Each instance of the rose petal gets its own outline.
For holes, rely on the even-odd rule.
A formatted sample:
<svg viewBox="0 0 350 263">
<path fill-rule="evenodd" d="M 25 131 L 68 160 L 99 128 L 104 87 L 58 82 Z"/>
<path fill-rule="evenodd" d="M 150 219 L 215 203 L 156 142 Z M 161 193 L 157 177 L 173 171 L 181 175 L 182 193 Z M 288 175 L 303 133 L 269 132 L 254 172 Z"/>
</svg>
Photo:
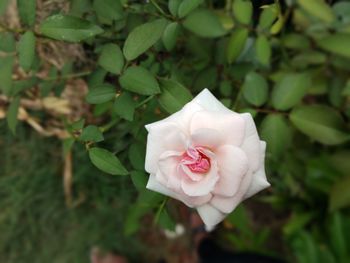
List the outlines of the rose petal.
<svg viewBox="0 0 350 263">
<path fill-rule="evenodd" d="M 197 210 L 206 227 L 211 229 L 225 218 L 226 214 L 223 213 L 218 210 L 214 207 L 208 204 L 207 204 L 197 207 Z"/>
<path fill-rule="evenodd" d="M 266 144 L 264 141 L 260 141 L 261 147 L 261 153 L 260 166 L 259 170 L 254 173 L 253 176 L 252 181 L 247 191 L 244 196 L 244 200 L 254 195 L 264 189 L 270 186 L 270 184 L 267 180 L 265 172 L 265 167 L 264 162 L 265 156 Z"/>
<path fill-rule="evenodd" d="M 195 134 L 199 132 L 203 129 L 213 129 L 218 131 L 223 144 L 229 144 L 238 146 L 241 145 L 244 137 L 245 125 L 244 119 L 238 114 L 233 112 L 227 113 L 216 112 L 210 111 L 199 111 L 194 114 L 193 115 L 190 126 L 190 130 L 191 134 Z"/>
<path fill-rule="evenodd" d="M 199 129 L 195 131 L 192 133 L 191 138 L 191 143 L 194 147 L 195 146 L 207 147 L 211 149 L 214 149 L 223 144 L 223 135 L 218 130 L 205 128 L 203 129 Z"/>
<path fill-rule="evenodd" d="M 218 174 L 218 170 L 216 160 L 211 159 L 211 167 L 210 171 L 206 174 L 203 174 L 203 179 L 199 181 L 193 181 L 189 179 L 184 176 L 181 182 L 181 187 L 185 194 L 186 194 L 193 197 L 206 195 L 212 192 L 219 178 Z"/>
<path fill-rule="evenodd" d="M 161 154 L 168 150 L 181 152 L 185 152 L 188 142 L 185 135 L 175 124 L 171 123 L 158 123 L 157 125 L 153 125 L 149 132 L 147 139 L 147 143 L 145 165 L 145 170 L 150 173 L 157 173 L 158 161 Z"/>
<path fill-rule="evenodd" d="M 214 194 L 222 195 L 227 196 L 233 196 L 238 190 L 240 186 L 242 180 L 248 169 L 248 161 L 247 157 L 243 151 L 239 148 L 231 145 L 224 145 L 219 148 L 216 152 L 217 159 L 220 177 L 216 185 L 214 190 Z"/>
<path fill-rule="evenodd" d="M 215 111 L 223 113 L 232 113 L 232 111 L 231 111 L 227 108 L 218 100 L 216 98 L 208 89 L 205 89 L 197 95 L 192 101 L 198 104 L 204 109 L 210 111 Z"/>
<path fill-rule="evenodd" d="M 147 189 L 154 191 L 173 198 L 178 200 L 184 203 L 188 206 L 191 207 L 200 206 L 208 202 L 209 202 L 213 195 L 209 194 L 204 196 L 196 197 L 189 197 L 187 196 L 183 193 L 178 193 L 166 187 L 158 181 L 154 175 L 150 174 L 148 182 L 146 186 Z"/>
<path fill-rule="evenodd" d="M 257 170 L 259 168 L 260 164 L 260 156 L 261 152 L 260 147 L 260 141 L 255 124 L 252 117 L 249 113 L 244 113 L 240 115 L 244 118 L 246 124 L 245 127 L 245 133 L 243 143 L 241 146 L 242 150 L 245 152 L 249 162 L 249 169 L 253 171 L 253 172 Z"/>
<path fill-rule="evenodd" d="M 167 151 L 162 154 L 161 155 L 158 164 L 159 169 L 157 173 L 156 174 L 156 179 L 167 187 L 175 191 L 179 191 L 181 186 L 181 178 L 178 171 L 178 165 L 182 157 L 182 153 L 180 152 L 171 151 Z"/>
</svg>

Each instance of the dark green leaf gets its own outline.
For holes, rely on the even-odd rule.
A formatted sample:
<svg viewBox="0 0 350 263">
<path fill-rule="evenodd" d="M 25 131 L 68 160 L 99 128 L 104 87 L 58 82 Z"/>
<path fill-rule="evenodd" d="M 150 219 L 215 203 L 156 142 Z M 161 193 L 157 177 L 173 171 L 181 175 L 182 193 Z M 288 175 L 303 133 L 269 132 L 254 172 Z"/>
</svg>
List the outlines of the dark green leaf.
<svg viewBox="0 0 350 263">
<path fill-rule="evenodd" d="M 143 95 L 151 95 L 156 94 L 160 92 L 159 85 L 154 76 L 146 69 L 140 66 L 134 66 L 127 68 L 127 69 L 122 75 L 119 79 L 120 85 L 121 85 L 123 89 L 127 90 Z"/>
<path fill-rule="evenodd" d="M 187 89 L 179 83 L 173 80 L 167 79 L 162 79 L 160 82 L 162 90 L 162 92 L 158 99 L 159 102 L 162 107 L 169 113 L 173 113 L 179 110 L 187 103 L 192 99 L 192 95 L 188 89 Z"/>
<path fill-rule="evenodd" d="M 139 143 L 135 143 L 131 145 L 129 149 L 128 155 L 130 162 L 134 169 L 140 170 L 144 170 L 145 164 L 145 154 L 146 149 L 145 149 L 144 145 L 143 145 Z"/>
<path fill-rule="evenodd" d="M 227 59 L 229 63 L 231 63 L 235 61 L 239 56 L 243 50 L 245 46 L 246 41 L 248 37 L 248 30 L 245 28 L 236 28 L 238 29 L 234 30 L 230 37 L 227 48 Z"/>
<path fill-rule="evenodd" d="M 96 12 L 99 19 L 102 23 L 111 24 L 113 20 L 118 20 L 123 18 L 123 8 L 120 2 L 120 0 L 94 0 L 93 5 L 93 7 Z"/>
<path fill-rule="evenodd" d="M 345 131 L 345 125 L 343 121 L 341 116 L 333 109 L 327 106 L 319 105 L 312 105 L 310 106 L 301 106 L 294 109 L 293 110 L 290 115 L 290 119 L 295 126 L 303 133 L 307 135 L 311 138 L 317 141 L 327 145 L 335 145 L 343 143 L 350 139 L 349 133 Z"/>
<path fill-rule="evenodd" d="M 264 104 L 267 100 L 268 96 L 268 84 L 266 80 L 263 76 L 259 74 L 254 72 L 250 72 L 250 73 L 246 75 L 244 83 L 242 89 L 244 98 L 251 104 L 256 106 L 260 106 Z"/>
<path fill-rule="evenodd" d="M 158 222 L 159 225 L 164 229 L 171 230 L 169 231 L 174 231 L 176 226 L 176 222 L 171 218 L 166 208 L 165 208 L 160 211 Z"/>
<path fill-rule="evenodd" d="M 14 61 L 14 57 L 12 56 L 6 56 L 4 57 L 0 56 L 0 90 L 2 90 L 6 95 L 10 95 L 12 87 L 12 73 Z"/>
<path fill-rule="evenodd" d="M 146 189 L 147 181 L 148 181 L 148 177 L 144 172 L 140 171 L 133 171 L 130 173 L 132 181 L 135 187 L 138 191 L 142 191 Z"/>
<path fill-rule="evenodd" d="M 22 23 L 27 26 L 33 26 L 35 22 L 36 12 L 36 0 L 17 0 L 17 5 L 20 18 Z"/>
<path fill-rule="evenodd" d="M 115 99 L 116 93 L 115 89 L 112 85 L 108 84 L 101 84 L 103 85 L 98 85 L 98 86 L 91 89 L 90 90 L 86 97 L 86 101 L 91 104 L 98 104 L 106 102 L 112 100 L 114 97 Z"/>
<path fill-rule="evenodd" d="M 178 15 L 181 19 L 182 18 L 186 16 L 191 12 L 197 8 L 203 1 L 204 0 L 183 0 L 180 5 L 178 11 Z"/>
<path fill-rule="evenodd" d="M 348 176 L 340 178 L 333 186 L 330 192 L 329 197 L 329 206 L 331 211 L 333 211 L 350 206 L 350 190 L 349 192 L 350 186 L 350 177 L 348 173 Z M 346 159 L 345 162 L 349 163 L 349 159 Z"/>
<path fill-rule="evenodd" d="M 163 34 L 162 39 L 163 42 L 166 49 L 169 51 L 173 49 L 175 47 L 180 28 L 177 22 L 173 22 L 173 23 L 168 24 Z"/>
<path fill-rule="evenodd" d="M 124 64 L 124 58 L 121 50 L 119 46 L 115 44 L 107 44 L 103 46 L 101 54 L 98 61 L 99 65 L 103 68 L 109 72 L 116 74 L 120 74 L 123 68 Z"/>
<path fill-rule="evenodd" d="M 54 15 L 49 17 L 41 24 L 40 29 L 41 33 L 46 36 L 54 39 L 66 41 L 71 42 L 78 42 L 90 38 L 94 37 L 96 35 L 103 33 L 103 30 L 98 26 L 94 24 L 89 21 L 85 20 L 76 17 L 57 14 L 59 15 Z"/>
<path fill-rule="evenodd" d="M 329 23 L 334 21 L 335 20 L 335 16 L 330 6 L 323 0 L 298 0 L 299 5 L 306 11 L 313 16 L 318 18 L 319 19 Z"/>
<path fill-rule="evenodd" d="M 323 38 L 316 40 L 318 46 L 325 50 L 345 57 L 350 58 L 350 48 L 349 50 L 350 42 L 350 34 L 345 34 L 339 33 L 337 34 L 333 34 Z"/>
<path fill-rule="evenodd" d="M 0 32 L 0 51 L 6 52 L 7 53 L 14 52 L 16 48 L 15 45 L 15 41 L 14 36 L 12 33 L 8 32 Z"/>
<path fill-rule="evenodd" d="M 177 16 L 179 7 L 182 1 L 183 0 L 169 0 L 168 3 L 168 8 L 170 12 L 173 16 Z"/>
<path fill-rule="evenodd" d="M 146 51 L 156 43 L 161 37 L 165 29 L 168 22 L 164 19 L 157 19 L 157 20 L 143 24 L 139 26 L 132 30 L 132 31 L 128 36 L 126 40 L 124 45 L 123 52 L 127 60 L 133 60 Z"/>
<path fill-rule="evenodd" d="M 20 97 L 15 97 L 17 98 L 14 98 L 9 107 L 7 113 L 7 122 L 9 127 L 13 134 L 17 133 L 16 132 L 16 128 L 18 121 L 17 117 L 20 104 Z"/>
<path fill-rule="evenodd" d="M 310 87 L 311 83 L 311 76 L 307 73 L 290 73 L 283 76 L 281 80 L 279 80 L 273 91 L 272 96 L 272 103 L 274 107 L 279 110 L 287 110 L 299 103 L 306 93 Z"/>
<path fill-rule="evenodd" d="M 99 142 L 104 140 L 103 134 L 102 133 L 98 127 L 94 125 L 90 125 L 86 127 L 85 127 L 82 132 L 80 136 L 80 139 L 83 141 Z"/>
<path fill-rule="evenodd" d="M 209 38 L 213 38 L 225 35 L 226 31 L 221 23 L 216 14 L 206 9 L 197 9 L 188 16 L 186 18 L 183 23 L 185 28 L 201 37 Z"/>
<path fill-rule="evenodd" d="M 129 173 L 128 172 L 124 167 L 116 156 L 112 153 L 107 150 L 100 148 L 95 147 L 90 149 L 89 150 L 89 156 L 91 161 L 97 168 L 106 173 L 114 175 L 126 175 Z"/>
<path fill-rule="evenodd" d="M 29 71 L 31 68 L 33 64 L 35 57 L 35 44 L 36 40 L 34 35 L 32 31 L 27 31 L 26 33 L 22 35 L 19 41 L 18 46 L 19 62 L 21 66 L 24 70 Z"/>
<path fill-rule="evenodd" d="M 270 114 L 265 117 L 261 125 L 261 136 L 263 140 L 267 142 L 267 152 L 270 153 L 272 158 L 277 159 L 283 154 L 290 145 L 292 140 L 292 133 L 290 127 L 287 122 L 284 116 L 275 114 Z"/>
<path fill-rule="evenodd" d="M 271 47 L 269 42 L 265 35 L 259 35 L 257 39 L 256 38 L 255 47 L 257 60 L 263 65 L 265 66 L 269 66 L 270 65 L 271 51 Z"/>
<path fill-rule="evenodd" d="M 122 118 L 129 121 L 132 121 L 134 117 L 135 107 L 136 105 L 131 94 L 127 92 L 123 92 L 120 96 L 117 97 L 114 103 L 113 107 L 113 111 Z"/>
<path fill-rule="evenodd" d="M 3 14 L 7 9 L 9 2 L 9 0 L 0 0 L 0 16 L 3 15 Z"/>
</svg>

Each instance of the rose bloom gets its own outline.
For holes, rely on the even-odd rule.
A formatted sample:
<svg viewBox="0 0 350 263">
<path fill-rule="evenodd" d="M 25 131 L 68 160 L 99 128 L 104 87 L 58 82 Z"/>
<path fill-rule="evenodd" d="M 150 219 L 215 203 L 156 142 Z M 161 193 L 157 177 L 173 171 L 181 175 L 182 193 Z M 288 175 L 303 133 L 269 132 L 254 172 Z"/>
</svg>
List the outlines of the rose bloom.
<svg viewBox="0 0 350 263">
<path fill-rule="evenodd" d="M 211 229 L 225 218 L 225 216 L 233 211 L 239 203 L 270 185 L 267 181 L 265 173 L 264 162 L 266 143 L 260 140 L 252 116 L 248 113 L 239 114 L 228 109 L 211 94 L 209 90 L 205 89 L 196 97 L 179 111 L 162 120 L 146 125 L 148 133 L 145 167 L 150 176 L 147 184 L 147 188 L 182 201 L 190 207 L 196 208 L 207 228 Z"/>
</svg>

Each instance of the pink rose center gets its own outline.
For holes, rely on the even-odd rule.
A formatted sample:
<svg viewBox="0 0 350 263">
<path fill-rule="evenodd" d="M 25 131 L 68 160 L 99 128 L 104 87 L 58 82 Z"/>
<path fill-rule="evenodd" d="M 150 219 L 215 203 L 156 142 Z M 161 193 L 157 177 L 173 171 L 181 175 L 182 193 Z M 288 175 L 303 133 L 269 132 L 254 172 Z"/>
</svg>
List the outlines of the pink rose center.
<svg viewBox="0 0 350 263">
<path fill-rule="evenodd" d="M 211 164 L 210 163 L 210 158 L 204 154 L 203 149 L 200 147 L 189 147 L 185 153 L 183 155 L 183 159 L 182 157 L 181 163 L 187 166 L 192 172 L 197 173 L 203 174 L 208 172 L 210 168 Z"/>
</svg>

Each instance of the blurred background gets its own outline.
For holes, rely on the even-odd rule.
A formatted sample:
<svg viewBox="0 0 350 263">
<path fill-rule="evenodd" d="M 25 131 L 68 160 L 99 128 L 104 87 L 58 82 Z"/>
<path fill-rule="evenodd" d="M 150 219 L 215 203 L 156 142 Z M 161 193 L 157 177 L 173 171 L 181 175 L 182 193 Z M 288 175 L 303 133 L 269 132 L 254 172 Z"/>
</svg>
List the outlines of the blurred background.
<svg viewBox="0 0 350 263">
<path fill-rule="evenodd" d="M 147 123 L 163 118 L 178 110 L 204 88 L 210 89 L 226 106 L 235 111 L 252 113 L 262 139 L 267 142 L 266 170 L 271 187 L 243 203 L 209 235 L 216 247 L 239 256 L 236 262 L 288 262 L 315 263 L 350 262 L 350 126 L 350 1 L 342 0 L 217 0 L 152 0 L 148 1 L 112 0 L 0 0 L 0 262 L 12 263 L 31 262 L 66 262 L 119 263 L 126 259 L 130 262 L 198 262 L 197 245 L 200 223 L 195 223 L 195 213 L 180 203 L 144 189 L 148 176 L 144 170 L 146 132 L 143 126 Z M 267 256 L 266 261 L 240 258 L 241 253 Z M 94 147 L 101 148 L 100 155 L 90 150 Z"/>
</svg>

